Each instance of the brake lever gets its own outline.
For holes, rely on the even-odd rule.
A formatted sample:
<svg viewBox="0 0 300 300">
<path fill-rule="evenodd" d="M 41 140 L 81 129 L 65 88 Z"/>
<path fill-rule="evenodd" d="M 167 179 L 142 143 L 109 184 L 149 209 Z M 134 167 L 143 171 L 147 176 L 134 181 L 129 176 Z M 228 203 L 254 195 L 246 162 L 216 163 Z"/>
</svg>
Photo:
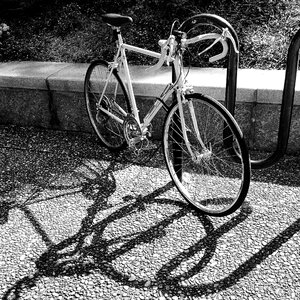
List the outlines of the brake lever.
<svg viewBox="0 0 300 300">
<path fill-rule="evenodd" d="M 146 69 L 147 71 L 152 72 L 156 71 L 162 67 L 165 61 L 168 67 L 170 63 L 173 60 L 171 56 L 173 52 L 174 46 L 175 37 L 173 36 L 169 36 L 171 37 L 167 40 L 159 40 L 159 42 L 158 42 L 161 47 L 161 55 L 158 62 L 154 65 Z"/>
<path fill-rule="evenodd" d="M 169 66 L 172 59 L 172 55 L 174 50 L 175 37 L 174 35 L 170 35 L 169 40 L 169 47 L 168 49 L 169 51 L 166 61 L 167 66 Z"/>
<path fill-rule="evenodd" d="M 161 55 L 158 62 L 154 65 L 146 69 L 147 71 L 152 72 L 159 70 L 163 65 L 165 61 L 165 56 L 166 58 L 168 48 L 167 43 L 169 41 L 165 40 L 159 40 L 159 44 L 161 47 Z"/>
</svg>

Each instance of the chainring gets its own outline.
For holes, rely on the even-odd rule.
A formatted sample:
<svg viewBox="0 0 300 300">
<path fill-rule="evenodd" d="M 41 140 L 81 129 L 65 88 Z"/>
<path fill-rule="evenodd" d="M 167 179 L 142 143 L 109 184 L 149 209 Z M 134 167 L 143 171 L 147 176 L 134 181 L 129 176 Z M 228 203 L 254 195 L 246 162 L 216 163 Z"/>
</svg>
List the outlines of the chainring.
<svg viewBox="0 0 300 300">
<path fill-rule="evenodd" d="M 129 148 L 139 149 L 140 148 L 138 144 L 143 140 L 143 136 L 141 128 L 134 116 L 130 114 L 128 114 L 125 119 L 123 125 L 123 130 L 124 136 L 129 146 Z"/>
</svg>

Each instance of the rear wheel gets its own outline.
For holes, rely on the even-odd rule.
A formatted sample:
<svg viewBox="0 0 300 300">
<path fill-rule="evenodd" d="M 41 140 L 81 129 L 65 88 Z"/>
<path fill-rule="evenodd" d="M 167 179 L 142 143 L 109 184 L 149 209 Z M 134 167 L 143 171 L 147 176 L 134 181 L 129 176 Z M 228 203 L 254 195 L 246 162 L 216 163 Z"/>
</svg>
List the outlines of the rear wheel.
<svg viewBox="0 0 300 300">
<path fill-rule="evenodd" d="M 190 150 L 187 146 L 184 140 L 182 128 L 179 113 L 178 103 L 173 104 L 166 117 L 164 127 L 163 146 L 166 163 L 170 174 L 179 191 L 185 199 L 198 209 L 203 212 L 209 215 L 222 216 L 232 213 L 241 205 L 247 194 L 250 181 L 250 162 L 247 148 L 241 132 L 235 120 L 226 109 L 220 103 L 213 99 L 199 94 L 186 95 L 187 101 L 183 104 L 183 112 L 187 137 L 190 144 Z M 196 120 L 197 126 L 195 128 L 193 119 Z M 200 133 L 201 141 L 198 137 Z"/>
<path fill-rule="evenodd" d="M 127 116 L 131 111 L 127 93 L 124 85 L 116 69 L 111 70 L 108 62 L 101 60 L 92 62 L 87 71 L 84 83 L 84 93 L 88 115 L 93 128 L 104 146 L 113 151 L 118 151 L 124 149 L 127 145 L 123 131 L 123 122 Z M 113 118 L 110 114 L 113 114 Z"/>
</svg>

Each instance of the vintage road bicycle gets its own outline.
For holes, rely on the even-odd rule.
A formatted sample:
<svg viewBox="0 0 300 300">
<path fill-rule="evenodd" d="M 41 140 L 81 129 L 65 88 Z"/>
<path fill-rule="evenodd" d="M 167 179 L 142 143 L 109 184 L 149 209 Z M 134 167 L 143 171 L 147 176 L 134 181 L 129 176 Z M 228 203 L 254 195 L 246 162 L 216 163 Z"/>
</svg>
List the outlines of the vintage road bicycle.
<svg viewBox="0 0 300 300">
<path fill-rule="evenodd" d="M 152 131 L 151 121 L 163 107 L 167 111 L 162 132 L 163 152 L 168 171 L 175 185 L 181 194 L 186 200 L 203 213 L 214 216 L 224 216 L 230 214 L 240 207 L 247 194 L 250 180 L 250 161 L 247 147 L 240 129 L 236 121 L 224 106 L 216 100 L 212 98 L 193 91 L 193 87 L 188 84 L 187 79 L 188 70 L 183 66 L 183 55 L 189 45 L 197 43 L 212 41 L 199 55 L 201 55 L 217 44 L 222 44 L 222 52 L 210 58 L 211 63 L 226 56 L 228 51 L 228 39 L 234 41 L 229 31 L 224 27 L 220 33 L 205 33 L 189 38 L 186 33 L 175 29 L 176 20 L 172 25 L 169 37 L 165 40 L 158 41 L 162 51 L 156 52 L 127 44 L 123 40 L 121 33 L 121 27 L 126 24 L 134 22 L 131 17 L 118 14 L 104 14 L 101 19 L 112 28 L 113 35 L 117 48 L 113 61 L 97 60 L 92 62 L 88 68 L 85 78 L 84 87 L 84 92 L 88 114 L 93 128 L 99 138 L 102 145 L 113 151 L 120 151 L 126 149 L 137 153 L 151 147 Z M 158 62 L 147 70 L 149 74 L 156 71 L 165 64 L 172 66 L 172 82 L 166 86 L 145 117 L 141 121 L 135 97 L 129 68 L 126 56 L 126 50 L 157 58 Z"/>
</svg>

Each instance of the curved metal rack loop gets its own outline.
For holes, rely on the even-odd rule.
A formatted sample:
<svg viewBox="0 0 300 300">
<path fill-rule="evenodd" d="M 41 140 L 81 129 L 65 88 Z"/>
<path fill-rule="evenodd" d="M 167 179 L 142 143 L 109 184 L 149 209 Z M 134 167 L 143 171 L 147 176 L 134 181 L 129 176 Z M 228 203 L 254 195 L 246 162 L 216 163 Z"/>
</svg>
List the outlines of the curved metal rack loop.
<svg viewBox="0 0 300 300">
<path fill-rule="evenodd" d="M 278 161 L 286 152 L 289 137 L 292 114 L 294 100 L 296 79 L 299 61 L 300 37 L 300 28 L 294 36 L 289 47 L 286 66 L 285 80 L 282 99 L 277 145 L 276 150 L 267 158 L 259 160 L 251 160 L 251 167 L 254 169 L 258 169 L 270 167 Z M 236 101 L 237 79 L 237 73 L 239 61 L 239 55 L 234 51 L 232 42 L 228 41 L 230 48 L 227 70 L 226 82 L 225 103 L 226 108 L 234 115 Z M 219 16 L 210 14 L 199 14 L 188 19 L 181 25 L 180 30 L 187 32 L 192 29 L 192 28 L 201 24 L 210 24 L 220 28 L 221 29 L 227 27 L 235 41 L 238 49 L 239 49 L 239 44 L 238 37 L 235 31 L 228 21 Z"/>
<path fill-rule="evenodd" d="M 296 79 L 299 62 L 300 36 L 300 28 L 294 36 L 290 44 L 287 57 L 285 79 L 283 92 L 279 126 L 277 145 L 276 149 L 273 154 L 268 157 L 264 159 L 255 161 L 251 161 L 251 165 L 256 169 L 269 167 L 276 163 L 286 152 L 288 144 L 291 122 L 294 100 Z"/>
</svg>

